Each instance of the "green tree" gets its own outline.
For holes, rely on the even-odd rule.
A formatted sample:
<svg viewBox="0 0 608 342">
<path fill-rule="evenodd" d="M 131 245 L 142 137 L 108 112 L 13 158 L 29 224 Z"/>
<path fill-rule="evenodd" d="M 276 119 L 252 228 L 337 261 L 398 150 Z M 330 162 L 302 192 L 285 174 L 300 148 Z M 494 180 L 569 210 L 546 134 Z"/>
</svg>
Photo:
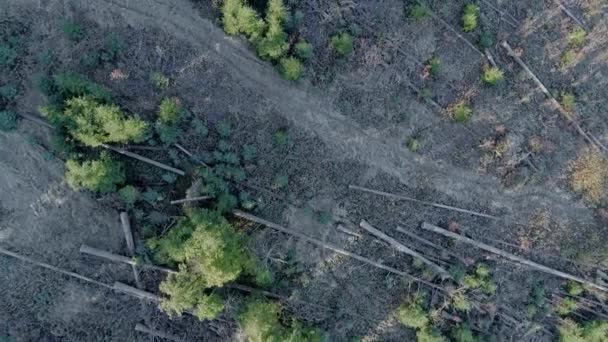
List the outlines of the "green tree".
<svg viewBox="0 0 608 342">
<path fill-rule="evenodd" d="M 245 4 L 244 0 L 225 0 L 222 7 L 222 21 L 225 32 L 231 35 L 235 35 L 240 33 L 244 34 L 251 39 L 256 39 L 261 36 L 266 26 L 265 22 L 259 16 L 253 9 Z"/>
<path fill-rule="evenodd" d="M 397 310 L 397 314 L 400 322 L 407 327 L 416 329 L 420 329 L 427 326 L 429 324 L 430 320 L 426 311 L 423 306 L 423 300 L 421 296 L 416 296 L 409 299 L 406 303 L 401 305 Z"/>
<path fill-rule="evenodd" d="M 85 189 L 92 191 L 104 193 L 116 191 L 116 186 L 124 182 L 125 178 L 124 169 L 121 163 L 114 161 L 107 154 L 102 153 L 100 159 L 81 162 L 71 159 L 66 162 L 66 181 L 74 190 Z"/>
<path fill-rule="evenodd" d="M 300 58 L 304 60 L 305 60 L 311 57 L 313 52 L 313 45 L 305 41 L 301 41 L 296 44 L 294 48 L 295 50 L 295 54 Z"/>
<path fill-rule="evenodd" d="M 284 23 L 287 16 L 287 12 L 282 0 L 269 0 L 267 5 L 266 20 L 267 27 L 264 37 L 256 41 L 256 45 L 258 54 L 261 58 L 275 60 L 283 56 L 290 46 L 287 42 L 287 34 L 284 30 Z"/>
<path fill-rule="evenodd" d="M 145 122 L 136 117 L 127 119 L 117 106 L 102 104 L 89 97 L 78 97 L 67 100 L 63 112 L 56 110 L 47 110 L 42 112 L 52 121 L 65 124 L 68 131 L 75 139 L 88 146 L 94 147 L 106 143 L 112 143 L 134 141 L 141 141 L 145 135 L 147 126 Z"/>
<path fill-rule="evenodd" d="M 474 4 L 469 4 L 465 7 L 462 18 L 463 31 L 470 32 L 476 29 L 478 25 L 478 18 L 480 10 L 478 6 Z"/>
<path fill-rule="evenodd" d="M 261 270 L 247 248 L 245 236 L 233 228 L 230 224 L 218 211 L 202 210 L 190 211 L 188 216 L 180 220 L 172 230 L 162 238 L 149 240 L 148 244 L 155 252 L 154 257 L 158 262 L 179 266 L 179 273 L 170 275 L 161 285 L 159 290 L 167 296 L 162 303 L 162 308 L 171 314 L 180 314 L 187 310 L 195 310 L 202 319 L 210 319 L 221 310 L 218 299 L 205 294 L 204 290 L 223 286 L 227 283 L 235 280 L 243 273 L 255 276 Z M 213 304 L 213 308 L 205 309 L 209 304 Z"/>
</svg>

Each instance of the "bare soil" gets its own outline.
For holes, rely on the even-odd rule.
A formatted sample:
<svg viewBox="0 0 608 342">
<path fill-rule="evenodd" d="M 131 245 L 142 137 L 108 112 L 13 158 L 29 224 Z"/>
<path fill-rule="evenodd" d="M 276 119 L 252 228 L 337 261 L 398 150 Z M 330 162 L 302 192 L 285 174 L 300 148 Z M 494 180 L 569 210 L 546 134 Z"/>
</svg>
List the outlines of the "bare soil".
<svg viewBox="0 0 608 342">
<path fill-rule="evenodd" d="M 468 260 L 488 263 L 499 288 L 486 314 L 470 313 L 468 318 L 492 340 L 554 341 L 556 316 L 535 318 L 547 330 L 529 330 L 530 325 L 514 328 L 499 313 L 527 322 L 526 309 L 530 289 L 542 281 L 549 294 L 564 282 L 419 230 L 422 220 L 446 227 L 451 223 L 472 238 L 491 243 L 552 267 L 593 279 L 595 267 L 584 266 L 604 254 L 608 230 L 594 207 L 569 190 L 566 174 L 568 164 L 586 144 L 548 105 L 546 99 L 498 44 L 502 39 L 523 50 L 522 58 L 552 91 L 574 91 L 582 126 L 608 145 L 608 99 L 605 92 L 608 67 L 606 8 L 592 6 L 594 1 L 572 1 L 568 6 L 588 23 L 588 44 L 576 65 L 563 71 L 559 66 L 567 32 L 574 26 L 552 1 L 499 1 L 494 5 L 514 18 L 507 18 L 482 3 L 481 26 L 496 38 L 491 52 L 505 72 L 505 81 L 495 88 L 484 87 L 479 77 L 484 58 L 432 18 L 416 23 L 406 18 L 403 1 L 345 2 L 301 1 L 296 7 L 306 15 L 300 34 L 315 46 L 315 55 L 307 64 L 305 79 L 295 84 L 284 81 L 270 64 L 260 61 L 244 40 L 226 36 L 216 21 L 213 5 L 176 0 L 54 1 L 0 0 L 0 25 L 22 25 L 28 51 L 9 76 L 18 81 L 21 94 L 14 110 L 33 115 L 44 99 L 32 85 L 44 69 L 38 57 L 41 51 L 52 50 L 57 71 L 64 68 L 84 73 L 113 90 L 118 105 L 151 120 L 162 97 L 178 96 L 193 116 L 203 119 L 210 127 L 225 118 L 233 125 L 232 146 L 257 145 L 259 159 L 246 165 L 248 190 L 262 203 L 258 215 L 419 276 L 425 276 L 410 260 L 356 228 L 361 219 L 427 253 L 431 251 L 393 230 L 398 225 L 443 245 Z M 64 183 L 62 162 L 47 151 L 49 131 L 22 120 L 18 133 L 0 133 L 0 246 L 105 282 L 132 282 L 129 268 L 79 256 L 78 247 L 83 243 L 124 254 L 116 199 L 71 191 Z M 0 262 L 0 301 L 0 332 L 17 340 L 132 341 L 147 338 L 133 331 L 134 324 L 148 318 L 157 327 L 197 340 L 231 340 L 239 338 L 230 307 L 222 322 L 196 322 L 190 317 L 169 319 L 151 305 L 140 307 L 137 300 L 3 258 Z M 402 341 L 415 339 L 412 331 L 402 328 L 395 318 L 394 309 L 421 286 L 261 227 L 251 230 L 255 252 L 280 276 L 272 291 L 330 308 L 326 310 L 300 304 L 287 304 L 289 314 L 327 330 L 330 340 Z M 502 217 L 496 221 L 405 202 L 397 202 L 347 189 L 351 183 Z M 111 32 L 127 43 L 118 61 L 90 70 L 78 63 L 83 53 L 100 47 Z M 354 27 L 359 30 L 353 54 L 341 60 L 329 48 L 328 38 L 336 31 Z M 217 145 L 218 136 L 199 137 L 189 126 L 179 142 L 200 157 Z M 435 13 L 457 30 L 464 1 L 430 1 Z M 445 110 L 461 98 L 471 98 L 475 114 L 467 125 L 452 122 Z M 65 39 L 59 27 L 67 17 L 86 23 L 87 38 L 77 43 Z M 137 186 L 152 186 L 162 174 L 135 163 L 128 176 L 140 175 Z M 439 55 L 443 70 L 437 78 L 422 78 L 420 63 Z M 188 161 L 157 151 L 137 151 L 188 170 L 194 167 Z M 150 83 L 150 73 L 159 71 L 171 77 L 171 88 L 159 93 Z M 288 131 L 290 142 L 286 148 L 276 148 L 271 135 L 278 129 Z M 429 90 L 442 111 L 422 100 L 410 87 Z M 274 178 L 280 174 L 290 175 L 287 187 L 272 190 Z M 163 186 L 169 198 L 183 197 L 183 187 Z M 502 153 L 481 147 L 487 141 L 506 144 Z M 405 145 L 412 137 L 422 142 L 419 152 L 410 152 Z M 361 234 L 359 239 L 334 229 L 338 223 Z M 128 76 L 116 81 L 109 76 L 117 68 Z M 145 280 L 153 293 L 157 274 Z M 462 34 L 475 45 L 480 34 Z M 330 223 L 319 220 L 321 213 L 331 213 Z M 540 141 L 541 149 L 530 148 L 530 140 Z M 438 293 L 431 293 L 433 304 L 442 302 Z M 134 215 L 138 237 L 145 237 Z M 536 226 L 539 216 L 549 218 Z M 178 182 L 190 184 L 190 176 Z M 530 244 L 520 248 L 524 237 Z"/>
</svg>

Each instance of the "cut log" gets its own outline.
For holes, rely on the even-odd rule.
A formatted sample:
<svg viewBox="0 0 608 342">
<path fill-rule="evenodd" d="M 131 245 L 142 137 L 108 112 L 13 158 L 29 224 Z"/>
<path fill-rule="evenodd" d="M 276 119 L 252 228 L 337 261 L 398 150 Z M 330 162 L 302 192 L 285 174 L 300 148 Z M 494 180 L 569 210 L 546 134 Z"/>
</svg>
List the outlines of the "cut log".
<svg viewBox="0 0 608 342">
<path fill-rule="evenodd" d="M 213 198 L 210 196 L 197 196 L 199 197 L 183 198 L 185 199 L 173 200 L 169 203 L 171 204 L 178 204 L 190 202 L 207 200 Z"/>
<path fill-rule="evenodd" d="M 83 244 L 80 248 L 80 252 L 115 262 L 119 262 L 124 263 L 131 265 L 136 265 L 144 268 L 162 272 L 167 273 L 172 273 L 176 275 L 177 271 L 167 268 L 150 264 L 144 263 L 139 263 L 133 259 L 120 255 L 119 255 L 92 247 Z"/>
<path fill-rule="evenodd" d="M 186 175 L 184 171 L 153 160 L 135 153 L 128 151 L 124 149 L 112 146 L 105 144 L 101 144 L 101 146 L 107 149 L 111 150 L 115 152 L 129 157 L 160 168 L 177 174 L 182 176 Z"/>
<path fill-rule="evenodd" d="M 429 260 L 426 257 L 402 244 L 393 238 L 384 233 L 380 231 L 364 220 L 362 220 L 359 226 L 369 232 L 373 235 L 383 240 L 400 252 L 407 254 L 419 260 L 428 266 L 438 274 L 444 279 L 448 279 L 451 278 L 450 274 L 444 269 L 440 266 Z"/>
<path fill-rule="evenodd" d="M 578 282 L 603 291 L 608 291 L 608 288 L 594 283 L 577 276 L 573 275 L 557 270 L 548 267 L 520 257 L 510 253 L 480 242 L 474 240 L 428 223 L 423 221 L 422 228 L 426 230 L 441 234 L 443 235 L 474 246 L 484 250 L 498 255 L 515 262 L 525 265 L 542 272 L 554 275 L 558 277 Z"/>
<path fill-rule="evenodd" d="M 502 220 L 501 218 L 494 216 L 469 210 L 441 204 L 437 203 L 424 201 L 413 198 L 400 195 L 393 194 L 385 192 L 362 187 L 354 185 L 349 185 L 349 189 L 370 193 L 391 198 L 401 200 L 407 201 L 420 204 L 458 212 L 472 215 L 491 219 L 496 220 Z"/>
<path fill-rule="evenodd" d="M 131 257 L 135 257 L 135 246 L 132 232 L 129 218 L 127 212 L 121 212 L 120 216 L 121 224 L 125 238 L 127 248 Z M 131 265 L 134 277 L 135 283 L 138 289 L 143 289 L 143 285 L 140 279 L 138 270 L 136 265 Z"/>
<path fill-rule="evenodd" d="M 144 333 L 154 336 L 173 341 L 178 342 L 184 342 L 185 340 L 177 336 L 170 334 L 157 330 L 148 328 L 147 326 L 139 323 L 137 323 L 135 327 L 135 331 L 141 332 Z"/>
<path fill-rule="evenodd" d="M 339 224 L 336 226 L 336 230 L 355 237 L 360 238 L 362 237 L 362 235 L 344 227 L 343 225 Z"/>
<path fill-rule="evenodd" d="M 467 265 L 469 264 L 466 260 L 457 254 L 452 252 L 441 246 L 408 231 L 402 227 L 398 226 L 397 225 L 396 230 L 399 232 L 409 237 L 422 243 L 435 248 L 459 260 L 462 264 Z"/>
<path fill-rule="evenodd" d="M 155 294 L 145 291 L 139 289 L 120 282 L 115 282 L 113 287 L 116 291 L 125 293 L 143 299 L 149 300 L 155 302 L 160 302 L 161 298 Z"/>
<path fill-rule="evenodd" d="M 447 292 L 447 290 L 442 287 L 417 277 L 405 272 L 372 260 L 351 252 L 345 250 L 337 246 L 308 236 L 299 232 L 294 231 L 274 223 L 239 210 L 233 210 L 232 212 L 235 216 L 254 222 L 258 223 L 282 232 L 291 235 L 318 246 L 349 257 L 375 267 L 401 276 L 405 277 L 443 292 Z"/>
<path fill-rule="evenodd" d="M 508 55 L 512 57 L 529 76 L 536 84 L 549 100 L 555 108 L 557 108 L 562 117 L 565 119 L 567 123 L 573 125 L 578 133 L 588 142 L 596 149 L 601 152 L 601 148 L 597 146 L 597 145 L 589 136 L 580 126 L 575 120 L 575 118 L 569 112 L 565 110 L 562 106 L 553 96 L 546 87 L 540 80 L 532 71 L 514 51 L 508 43 L 507 41 L 503 41 L 501 45 L 507 50 Z"/>
</svg>

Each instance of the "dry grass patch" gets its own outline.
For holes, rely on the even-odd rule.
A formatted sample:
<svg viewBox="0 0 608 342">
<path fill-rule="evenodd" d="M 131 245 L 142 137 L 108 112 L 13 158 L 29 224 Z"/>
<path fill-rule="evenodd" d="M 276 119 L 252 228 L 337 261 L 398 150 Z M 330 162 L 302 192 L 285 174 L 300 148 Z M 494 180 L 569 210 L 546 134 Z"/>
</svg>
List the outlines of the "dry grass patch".
<svg viewBox="0 0 608 342">
<path fill-rule="evenodd" d="M 608 160 L 598 152 L 586 148 L 581 154 L 578 159 L 570 162 L 570 185 L 574 191 L 582 193 L 584 198 L 595 203 L 600 202 L 606 195 L 608 188 Z"/>
</svg>

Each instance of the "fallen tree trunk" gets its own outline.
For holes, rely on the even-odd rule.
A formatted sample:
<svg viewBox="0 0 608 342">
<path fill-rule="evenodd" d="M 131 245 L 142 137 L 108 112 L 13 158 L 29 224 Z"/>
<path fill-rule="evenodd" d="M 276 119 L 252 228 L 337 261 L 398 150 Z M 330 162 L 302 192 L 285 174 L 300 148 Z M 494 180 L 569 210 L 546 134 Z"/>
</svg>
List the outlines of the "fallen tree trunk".
<svg viewBox="0 0 608 342">
<path fill-rule="evenodd" d="M 465 209 L 455 207 L 441 204 L 437 203 L 424 201 L 413 198 L 400 195 L 393 194 L 385 192 L 362 187 L 354 185 L 349 185 L 349 189 L 351 189 L 374 194 L 391 198 L 401 200 L 407 201 L 420 204 L 458 212 L 472 215 L 491 219 L 496 220 L 502 220 L 501 218 L 494 216 Z"/>
<path fill-rule="evenodd" d="M 508 55 L 512 57 L 529 76 L 536 84 L 550 101 L 552 105 L 556 107 L 561 115 L 567 122 L 575 127 L 576 131 L 596 149 L 601 152 L 602 151 L 593 140 L 589 136 L 580 126 L 569 112 L 565 110 L 562 106 L 553 96 L 546 87 L 540 80 L 523 61 L 513 50 L 507 41 L 503 41 L 501 45 L 507 50 Z"/>
<path fill-rule="evenodd" d="M 172 204 L 178 204 L 190 202 L 207 200 L 208 199 L 213 198 L 210 196 L 201 196 L 197 197 L 187 198 L 177 200 L 173 200 L 169 203 Z"/>
<path fill-rule="evenodd" d="M 422 243 L 435 248 L 446 253 L 447 254 L 459 260 L 462 264 L 466 265 L 470 264 L 463 258 L 457 254 L 450 251 L 443 247 L 428 240 L 418 236 L 414 234 L 399 226 L 397 226 L 396 229 L 399 232 L 408 236 L 409 237 Z"/>
<path fill-rule="evenodd" d="M 233 210 L 232 212 L 235 216 L 254 222 L 258 223 L 282 232 L 299 238 L 313 244 L 360 261 L 367 264 L 386 271 L 403 276 L 412 280 L 436 289 L 443 292 L 447 292 L 447 290 L 442 287 L 414 276 L 408 273 L 398 270 L 394 268 L 372 260 L 351 252 L 345 250 L 332 244 L 307 236 L 303 234 L 286 228 L 266 220 L 238 210 Z"/>
<path fill-rule="evenodd" d="M 83 244 L 80 248 L 80 253 L 87 254 L 108 260 L 115 262 L 125 263 L 126 264 L 139 266 L 143 268 L 154 270 L 166 273 L 171 273 L 175 274 L 178 272 L 167 268 L 150 264 L 143 263 L 139 263 L 135 260 L 124 256 L 115 254 L 107 251 L 88 246 Z"/>
<path fill-rule="evenodd" d="M 181 342 L 185 341 L 185 340 L 177 336 L 166 333 L 162 331 L 151 329 L 144 325 L 139 323 L 137 323 L 135 327 L 135 331 L 136 331 L 148 334 L 154 336 L 173 341 L 177 342 Z"/>
<path fill-rule="evenodd" d="M 182 176 L 186 175 L 184 171 L 153 160 L 135 153 L 128 151 L 124 149 L 112 146 L 105 144 L 100 145 L 105 148 L 113 151 L 120 154 L 127 156 L 131 158 L 136 159 L 148 164 L 153 165 L 160 168 L 177 174 Z"/>
<path fill-rule="evenodd" d="M 442 277 L 442 279 L 446 279 L 451 278 L 450 274 L 444 269 L 440 266 L 429 260 L 425 257 L 419 253 L 411 249 L 399 242 L 393 238 L 382 232 L 377 229 L 364 220 L 360 221 L 360 227 L 388 243 L 394 248 L 399 251 L 403 253 L 407 254 L 419 260 L 423 263 L 427 265 Z"/>
<path fill-rule="evenodd" d="M 557 270 L 548 267 L 520 257 L 486 244 L 452 232 L 428 223 L 423 222 L 422 227 L 423 229 L 437 233 L 477 247 L 484 250 L 501 256 L 505 258 L 530 267 L 545 273 L 551 274 L 562 278 L 578 282 L 603 291 L 608 291 L 608 288 L 594 283 L 577 276 L 573 275 Z"/>
</svg>

